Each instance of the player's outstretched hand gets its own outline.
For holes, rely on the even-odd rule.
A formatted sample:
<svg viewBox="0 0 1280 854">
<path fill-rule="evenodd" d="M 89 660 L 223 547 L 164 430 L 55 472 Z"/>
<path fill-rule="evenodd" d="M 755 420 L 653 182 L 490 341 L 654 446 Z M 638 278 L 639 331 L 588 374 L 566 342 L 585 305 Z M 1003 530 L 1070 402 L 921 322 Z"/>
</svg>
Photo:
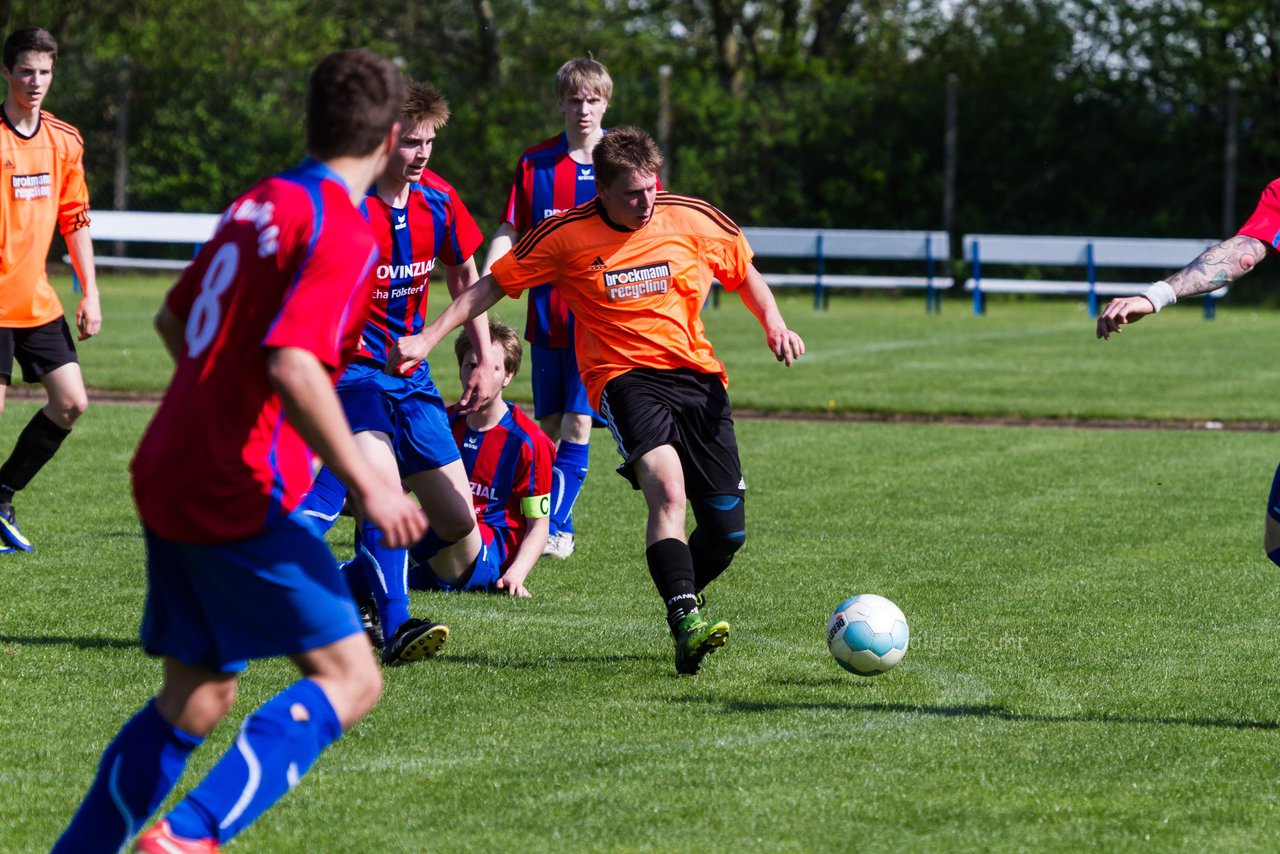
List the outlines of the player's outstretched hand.
<svg viewBox="0 0 1280 854">
<path fill-rule="evenodd" d="M 789 367 L 801 356 L 805 353 L 805 344 L 798 334 L 785 328 L 775 331 L 771 331 L 768 335 L 768 344 L 776 359 Z"/>
<path fill-rule="evenodd" d="M 1112 333 L 1121 333 L 1123 325 L 1136 322 L 1145 316 L 1154 313 L 1155 309 L 1151 301 L 1143 296 L 1132 296 L 1112 299 L 1098 318 L 1096 329 L 1096 337 L 1108 340 Z"/>
<path fill-rule="evenodd" d="M 101 328 L 102 316 L 98 297 L 96 293 L 91 296 L 86 296 L 82 298 L 77 309 L 75 319 L 78 332 L 78 340 L 85 340 L 98 334 Z"/>
<path fill-rule="evenodd" d="M 495 583 L 495 589 L 498 591 L 514 597 L 525 598 L 530 598 L 533 594 L 523 585 L 522 581 L 514 581 L 509 579 L 504 576 L 499 578 Z"/>
<path fill-rule="evenodd" d="M 503 363 L 491 360 L 478 365 L 469 375 L 467 385 L 463 388 L 459 403 L 459 411 L 463 414 L 473 412 L 490 401 L 502 390 L 502 382 L 505 375 Z"/>
</svg>

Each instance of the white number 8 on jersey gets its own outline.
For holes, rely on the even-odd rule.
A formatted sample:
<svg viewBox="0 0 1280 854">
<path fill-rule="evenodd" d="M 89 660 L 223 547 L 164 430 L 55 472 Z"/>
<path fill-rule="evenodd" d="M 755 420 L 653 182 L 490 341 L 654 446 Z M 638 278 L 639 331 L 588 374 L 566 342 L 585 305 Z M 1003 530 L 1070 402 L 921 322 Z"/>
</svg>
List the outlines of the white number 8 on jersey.
<svg viewBox="0 0 1280 854">
<path fill-rule="evenodd" d="M 196 359 L 215 338 L 221 319 L 220 299 L 230 286 L 237 271 L 239 259 L 239 249 L 235 243 L 226 243 L 217 251 L 208 268 L 201 284 L 201 292 L 195 300 L 185 330 L 185 338 L 188 356 Z"/>
</svg>

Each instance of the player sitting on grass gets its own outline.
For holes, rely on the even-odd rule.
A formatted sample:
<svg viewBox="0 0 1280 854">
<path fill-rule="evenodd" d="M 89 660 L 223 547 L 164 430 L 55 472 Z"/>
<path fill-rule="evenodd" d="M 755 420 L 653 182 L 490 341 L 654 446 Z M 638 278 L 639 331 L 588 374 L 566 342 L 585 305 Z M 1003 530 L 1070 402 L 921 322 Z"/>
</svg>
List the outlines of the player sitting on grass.
<svg viewBox="0 0 1280 854">
<path fill-rule="evenodd" d="M 410 555 L 419 563 L 409 571 L 410 586 L 416 589 L 486 590 L 524 597 L 531 595 L 524 582 L 543 551 L 548 538 L 551 471 L 555 445 L 521 409 L 503 399 L 502 392 L 519 370 L 523 351 L 518 333 L 510 326 L 491 320 L 489 332 L 496 361 L 502 365 L 503 377 L 496 394 L 467 415 L 456 404 L 449 409 L 450 425 L 467 471 L 483 545 L 474 569 L 467 577 L 445 582 L 433 572 L 435 555 L 427 544 L 410 548 Z M 461 334 L 454 343 L 463 387 L 467 387 L 472 373 L 479 369 L 480 361 L 467 335 Z"/>
<path fill-rule="evenodd" d="M 429 85 L 411 82 L 401 116 L 401 134 L 385 170 L 365 197 L 365 209 L 379 246 L 370 316 L 354 361 L 338 383 L 338 393 L 357 442 L 366 458 L 389 476 L 401 478 L 418 499 L 431 522 L 427 540 L 437 551 L 440 575 L 455 580 L 469 573 L 481 550 L 465 469 L 449 429 L 444 403 L 424 361 L 405 374 L 386 374 L 386 353 L 397 337 L 421 330 L 426 312 L 430 273 L 438 260 L 443 266 L 450 293 L 458 294 L 478 278 L 473 255 L 483 237 L 453 187 L 426 168 L 437 132 L 449 118 L 445 97 Z M 448 638 L 448 627 L 409 616 L 406 550 L 386 544 L 375 526 L 366 519 L 359 524 L 358 560 L 346 574 L 354 596 L 385 633 L 382 661 L 392 667 L 436 654 Z M 343 506 L 346 490 L 332 472 L 322 469 L 302 507 L 323 530 L 332 524 Z M 491 361 L 487 320 L 478 318 L 466 327 L 488 359 L 485 372 L 475 372 L 475 385 L 464 386 L 464 402 L 481 399 L 479 384 L 486 381 L 489 394 L 497 377 L 497 365 Z M 379 632 L 369 633 L 376 644 Z"/>
</svg>

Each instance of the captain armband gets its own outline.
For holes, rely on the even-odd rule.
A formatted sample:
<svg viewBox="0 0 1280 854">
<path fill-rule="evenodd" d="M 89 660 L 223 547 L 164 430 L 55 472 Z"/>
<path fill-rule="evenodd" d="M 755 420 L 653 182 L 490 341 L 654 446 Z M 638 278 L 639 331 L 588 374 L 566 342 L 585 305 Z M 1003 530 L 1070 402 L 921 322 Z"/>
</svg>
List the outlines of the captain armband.
<svg viewBox="0 0 1280 854">
<path fill-rule="evenodd" d="M 524 516 L 530 519 L 535 519 L 548 517 L 550 512 L 550 498 L 549 493 L 537 496 L 530 496 L 522 498 L 521 503 L 521 509 Z"/>
<path fill-rule="evenodd" d="M 1151 302 L 1156 313 L 1166 306 L 1173 304 L 1177 301 L 1177 296 L 1172 287 L 1165 281 L 1161 280 L 1154 283 L 1139 294 Z"/>
</svg>

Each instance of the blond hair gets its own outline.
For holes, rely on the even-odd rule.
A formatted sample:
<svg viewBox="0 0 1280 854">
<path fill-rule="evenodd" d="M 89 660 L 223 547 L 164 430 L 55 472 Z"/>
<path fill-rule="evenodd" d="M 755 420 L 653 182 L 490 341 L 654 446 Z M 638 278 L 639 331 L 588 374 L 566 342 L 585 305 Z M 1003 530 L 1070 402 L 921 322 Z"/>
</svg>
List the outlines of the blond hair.
<svg viewBox="0 0 1280 854">
<path fill-rule="evenodd" d="M 611 99 L 613 88 L 613 82 L 605 66 L 589 55 L 567 61 L 557 71 L 555 77 L 555 88 L 557 99 L 561 100 L 582 91 L 593 93 L 607 101 Z"/>
</svg>

